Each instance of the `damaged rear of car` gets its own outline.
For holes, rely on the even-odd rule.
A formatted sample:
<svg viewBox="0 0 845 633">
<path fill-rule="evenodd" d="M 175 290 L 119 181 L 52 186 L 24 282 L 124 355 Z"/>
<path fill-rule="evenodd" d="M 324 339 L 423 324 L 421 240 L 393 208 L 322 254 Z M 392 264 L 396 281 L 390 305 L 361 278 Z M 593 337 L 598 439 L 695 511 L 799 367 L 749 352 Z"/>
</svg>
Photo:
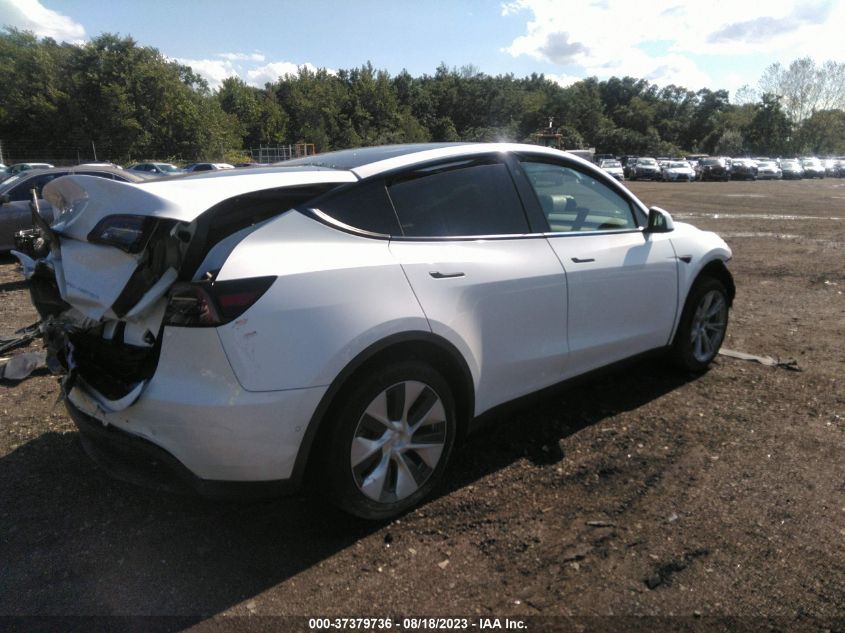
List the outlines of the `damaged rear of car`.
<svg viewBox="0 0 845 633">
<path fill-rule="evenodd" d="M 129 466 L 127 459 L 112 459 L 96 450 L 102 435 L 120 428 L 130 434 L 119 439 L 148 455 L 176 466 L 194 487 L 213 493 L 204 483 L 210 480 L 282 480 L 290 474 L 292 463 L 281 463 L 276 451 L 253 472 L 245 473 L 240 460 L 221 461 L 214 449 L 228 442 L 255 445 L 283 442 L 298 446 L 300 438 L 267 437 L 267 426 L 251 421 L 285 406 L 275 395 L 245 391 L 232 371 L 215 328 L 237 320 L 277 279 L 272 275 L 222 280 L 217 278 L 228 255 L 244 237 L 298 205 L 355 178 L 351 173 L 335 170 L 274 169 L 235 180 L 206 175 L 203 187 L 166 183 L 129 184 L 86 176 L 68 176 L 51 182 L 43 192 L 58 214 L 52 226 L 39 222 L 42 239 L 34 256 L 13 252 L 22 263 L 42 325 L 49 366 L 62 370 L 64 398 L 90 453 L 111 470 Z M 204 414 L 221 405 L 231 407 L 232 417 L 240 417 L 241 428 L 234 434 L 227 421 Z M 296 399 L 284 398 L 289 406 L 298 406 Z M 114 472 L 136 480 L 135 474 Z"/>
</svg>

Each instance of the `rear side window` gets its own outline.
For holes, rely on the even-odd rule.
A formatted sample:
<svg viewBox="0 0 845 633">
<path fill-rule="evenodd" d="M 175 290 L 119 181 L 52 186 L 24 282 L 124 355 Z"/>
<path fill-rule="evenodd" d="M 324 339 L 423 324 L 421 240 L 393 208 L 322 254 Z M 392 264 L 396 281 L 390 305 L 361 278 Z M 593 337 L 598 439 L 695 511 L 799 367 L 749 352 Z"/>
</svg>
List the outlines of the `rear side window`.
<svg viewBox="0 0 845 633">
<path fill-rule="evenodd" d="M 398 222 L 385 188 L 384 181 L 379 180 L 349 187 L 337 192 L 318 202 L 315 206 L 319 211 L 348 226 L 365 231 L 387 235 L 401 235 Z"/>
<path fill-rule="evenodd" d="M 42 198 L 42 190 L 45 185 L 54 179 L 65 174 L 61 173 L 52 173 L 42 175 L 28 179 L 12 189 L 9 193 L 11 201 L 25 201 L 31 198 L 30 190 L 34 188 L 37 190 L 37 197 Z"/>
<path fill-rule="evenodd" d="M 521 202 L 506 165 L 494 160 L 471 160 L 413 170 L 395 179 L 388 185 L 388 191 L 400 223 L 403 234 L 409 237 L 444 237 L 524 234 L 530 232 Z"/>
</svg>

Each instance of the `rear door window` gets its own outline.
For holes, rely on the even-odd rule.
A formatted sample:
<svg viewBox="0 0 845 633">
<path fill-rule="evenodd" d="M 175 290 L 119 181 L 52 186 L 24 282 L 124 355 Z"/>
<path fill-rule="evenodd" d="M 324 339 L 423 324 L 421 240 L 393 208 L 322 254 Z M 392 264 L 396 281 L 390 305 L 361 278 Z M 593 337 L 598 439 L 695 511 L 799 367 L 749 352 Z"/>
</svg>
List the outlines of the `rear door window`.
<svg viewBox="0 0 845 633">
<path fill-rule="evenodd" d="M 396 177 L 388 183 L 388 192 L 405 237 L 460 237 L 526 234 L 530 232 L 522 204 L 507 166 L 496 158 L 482 158 L 458 161 L 419 168 Z"/>
</svg>

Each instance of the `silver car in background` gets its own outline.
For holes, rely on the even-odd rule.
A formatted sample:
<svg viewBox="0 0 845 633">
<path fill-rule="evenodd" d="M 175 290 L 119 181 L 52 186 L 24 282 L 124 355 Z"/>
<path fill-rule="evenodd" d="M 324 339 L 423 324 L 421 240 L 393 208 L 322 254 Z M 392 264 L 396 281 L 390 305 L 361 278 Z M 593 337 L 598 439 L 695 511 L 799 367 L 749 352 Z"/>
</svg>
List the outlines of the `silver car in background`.
<svg viewBox="0 0 845 633">
<path fill-rule="evenodd" d="M 663 181 L 672 182 L 683 181 L 692 182 L 696 177 L 695 172 L 689 163 L 685 161 L 669 161 L 661 168 L 661 176 Z"/>
</svg>

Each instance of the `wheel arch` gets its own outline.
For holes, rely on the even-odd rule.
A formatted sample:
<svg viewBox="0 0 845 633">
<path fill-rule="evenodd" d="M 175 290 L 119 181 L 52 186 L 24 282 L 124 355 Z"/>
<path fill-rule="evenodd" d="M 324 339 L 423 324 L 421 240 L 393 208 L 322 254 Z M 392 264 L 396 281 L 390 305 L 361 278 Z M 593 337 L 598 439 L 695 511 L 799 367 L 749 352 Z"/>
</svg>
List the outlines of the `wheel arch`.
<svg viewBox="0 0 845 633">
<path fill-rule="evenodd" d="M 699 280 L 705 277 L 715 278 L 724 284 L 728 294 L 729 306 L 732 305 L 736 292 L 735 282 L 723 259 L 714 259 L 703 266 L 696 276 L 687 293 L 687 297 L 692 289 Z"/>
<path fill-rule="evenodd" d="M 349 362 L 333 381 L 322 398 L 310 420 L 298 452 L 291 478 L 297 487 L 307 481 L 310 470 L 331 426 L 333 408 L 351 387 L 356 376 L 396 359 L 416 358 L 427 361 L 442 374 L 453 390 L 458 424 L 458 441 L 465 435 L 474 413 L 475 401 L 475 391 L 473 379 L 469 367 L 457 348 L 441 337 L 426 331 L 415 331 L 394 334 L 369 346 Z"/>
<path fill-rule="evenodd" d="M 727 291 L 729 308 L 732 304 L 736 293 L 735 283 L 732 275 L 728 269 L 724 260 L 717 258 L 710 261 L 701 268 L 695 275 L 692 281 L 688 286 L 685 295 L 677 313 L 675 324 L 673 328 L 671 337 L 668 344 L 673 345 L 676 339 L 678 332 L 689 297 L 696 285 L 704 278 L 713 278 L 718 280 L 723 283 Z"/>
</svg>

